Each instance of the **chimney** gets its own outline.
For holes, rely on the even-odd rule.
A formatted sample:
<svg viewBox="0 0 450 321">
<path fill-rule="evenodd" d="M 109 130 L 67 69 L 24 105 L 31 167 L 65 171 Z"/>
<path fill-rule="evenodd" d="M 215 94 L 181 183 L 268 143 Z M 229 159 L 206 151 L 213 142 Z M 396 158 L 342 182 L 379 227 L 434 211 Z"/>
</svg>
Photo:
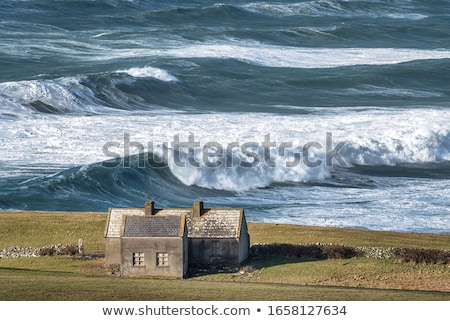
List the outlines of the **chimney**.
<svg viewBox="0 0 450 321">
<path fill-rule="evenodd" d="M 146 201 L 144 206 L 145 208 L 145 213 L 143 214 L 148 215 L 154 215 L 154 201 L 152 200 L 150 201 Z"/>
<path fill-rule="evenodd" d="M 201 216 L 203 212 L 203 201 L 197 200 L 198 201 L 194 201 L 193 206 L 193 218 L 200 217 L 202 217 Z"/>
</svg>

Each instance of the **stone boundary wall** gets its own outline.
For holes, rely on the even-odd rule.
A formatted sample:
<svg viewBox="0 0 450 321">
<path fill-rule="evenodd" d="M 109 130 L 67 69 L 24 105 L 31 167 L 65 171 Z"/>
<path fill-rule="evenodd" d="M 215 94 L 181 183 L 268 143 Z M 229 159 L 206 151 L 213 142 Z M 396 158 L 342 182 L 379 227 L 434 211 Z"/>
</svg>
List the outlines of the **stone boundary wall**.
<svg viewBox="0 0 450 321">
<path fill-rule="evenodd" d="M 278 256 L 302 258 L 317 259 L 342 259 L 354 257 L 395 260 L 405 262 L 435 264 L 446 264 L 450 265 L 450 250 L 438 249 L 382 247 L 356 247 L 333 244 L 313 243 L 315 244 L 255 244 L 251 246 L 249 258 L 254 258 L 268 256 Z M 0 259 L 5 258 L 35 257 L 42 256 L 65 255 L 72 255 L 83 254 L 83 243 L 81 239 L 78 245 L 70 244 L 56 244 L 48 246 L 38 247 L 29 247 L 11 246 L 0 251 Z"/>
<path fill-rule="evenodd" d="M 64 255 L 74 255 L 78 253 L 81 254 L 79 245 L 67 244 L 55 244 L 51 245 L 42 247 L 28 247 L 12 246 L 4 249 L 0 251 L 0 259 L 5 258 L 35 257 L 41 256 Z"/>
<path fill-rule="evenodd" d="M 315 244 L 255 244 L 251 247 L 250 254 L 251 257 L 280 256 L 296 258 L 319 259 L 344 259 L 357 257 L 358 258 L 369 258 L 394 260 L 404 262 L 434 264 L 446 264 L 450 265 L 450 250 L 442 249 L 412 248 L 380 247 L 370 247 L 366 246 L 358 247 L 334 244 L 313 243 Z"/>
<path fill-rule="evenodd" d="M 328 258 L 345 258 L 358 257 L 384 259 L 394 259 L 396 248 L 390 247 L 385 248 L 381 247 L 354 247 L 329 243 L 293 244 L 281 244 L 273 243 L 271 244 L 254 244 L 251 248 L 251 255 L 256 257 L 259 256 L 279 256 L 311 258 L 321 259 Z"/>
</svg>

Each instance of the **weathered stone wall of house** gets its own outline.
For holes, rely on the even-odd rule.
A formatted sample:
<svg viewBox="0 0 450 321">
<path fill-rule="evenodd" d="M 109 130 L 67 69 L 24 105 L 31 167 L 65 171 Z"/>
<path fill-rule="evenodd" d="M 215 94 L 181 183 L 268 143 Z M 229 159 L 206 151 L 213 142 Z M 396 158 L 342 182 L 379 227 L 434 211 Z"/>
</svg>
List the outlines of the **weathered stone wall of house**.
<svg viewBox="0 0 450 321">
<path fill-rule="evenodd" d="M 238 266 L 240 262 L 240 248 L 238 239 L 219 239 L 189 238 L 189 263 L 190 267 L 212 266 Z"/>
<path fill-rule="evenodd" d="M 241 233 L 239 239 L 239 263 L 241 263 L 247 259 L 249 255 L 250 247 L 250 237 L 245 219 L 244 218 L 241 228 Z"/>
<path fill-rule="evenodd" d="M 105 241 L 105 266 L 121 264 L 121 240 L 118 236 L 117 238 L 106 238 Z"/>
<path fill-rule="evenodd" d="M 158 238 L 138 237 L 123 237 L 121 246 L 122 252 L 122 258 L 121 273 L 124 275 L 151 275 L 155 276 L 184 277 L 187 272 L 187 264 L 184 252 L 187 242 L 187 236 L 182 237 L 162 237 Z M 168 266 L 157 266 L 157 253 L 168 253 Z M 133 253 L 137 252 L 143 253 L 144 264 L 141 266 L 133 266 Z"/>
</svg>

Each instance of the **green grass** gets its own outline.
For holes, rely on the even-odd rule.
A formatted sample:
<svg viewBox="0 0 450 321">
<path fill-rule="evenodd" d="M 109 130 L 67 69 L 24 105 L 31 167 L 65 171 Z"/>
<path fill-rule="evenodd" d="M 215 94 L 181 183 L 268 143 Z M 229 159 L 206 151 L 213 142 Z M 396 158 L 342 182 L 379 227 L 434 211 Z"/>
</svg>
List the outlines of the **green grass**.
<svg viewBox="0 0 450 321">
<path fill-rule="evenodd" d="M 83 238 L 86 251 L 104 251 L 104 242 L 103 238 L 104 234 L 107 215 L 106 213 L 91 212 L 64 212 L 16 211 L 0 212 L 0 249 L 11 246 L 32 247 L 37 247 L 46 246 L 54 244 L 78 244 L 78 239 Z"/>
<path fill-rule="evenodd" d="M 182 280 L 147 277 L 122 277 L 103 274 L 103 260 L 91 260 L 87 261 L 70 257 L 42 257 L 16 259 L 0 260 L 0 299 L 4 301 L 15 300 L 76 300 L 84 301 L 125 300 L 130 301 L 153 300 L 171 301 L 176 300 L 198 300 L 202 301 L 213 300 L 248 300 L 257 301 L 296 300 L 303 301 L 330 300 L 334 301 L 389 300 L 425 300 L 429 301 L 450 300 L 450 292 L 426 291 L 368 288 L 370 287 L 347 285 L 333 286 L 324 284 L 300 285 L 308 279 L 307 274 L 301 279 L 295 278 L 304 273 L 313 273 L 314 279 L 320 279 L 322 271 L 316 271 L 313 262 L 274 265 L 262 272 L 250 282 L 249 276 L 237 274 L 219 274 Z M 322 270 L 328 270 L 325 274 L 330 274 L 331 265 L 340 263 L 330 261 Z M 345 272 L 331 272 L 345 278 Z"/>
<path fill-rule="evenodd" d="M 111 300 L 270 300 L 348 300 L 352 301 L 367 300 L 450 300 L 450 267 L 445 265 L 418 265 L 371 259 L 325 260 L 312 261 L 277 257 L 249 261 L 243 272 L 205 275 L 182 280 L 150 277 L 123 277 L 109 274 L 102 259 L 85 260 L 77 257 L 60 256 L 12 259 L 0 259 L 0 300 L 86 300 L 90 301 Z M 77 243 L 79 238 L 84 238 L 86 251 L 103 250 L 103 237 L 106 221 L 106 213 L 0 212 L 0 249 L 14 245 L 34 247 L 60 243 Z M 288 225 L 250 223 L 249 228 L 252 243 L 332 243 L 356 246 L 369 246 L 449 248 L 450 235 L 437 235 L 383 232 Z"/>
<path fill-rule="evenodd" d="M 77 244 L 79 238 L 83 238 L 87 252 L 99 249 L 103 249 L 103 237 L 108 213 L 96 212 L 54 212 L 32 211 L 5 211 L 0 213 L 0 248 L 17 245 L 22 246 L 43 246 L 60 243 Z M 341 229 L 325 227 L 306 226 L 282 224 L 267 224 L 248 222 L 252 243 L 332 243 L 353 246 L 396 247 L 418 247 L 446 249 L 450 249 L 450 234 L 430 234 L 390 232 L 350 229 Z"/>
<path fill-rule="evenodd" d="M 342 244 L 350 246 L 392 247 L 406 247 L 425 248 L 450 249 L 450 234 L 439 234 L 405 233 L 365 230 L 342 228 L 336 228 L 309 226 L 292 225 L 282 224 L 264 224 L 248 222 L 252 243 L 327 243 Z"/>
<path fill-rule="evenodd" d="M 442 265 L 419 265 L 404 263 L 399 263 L 387 260 L 362 259 L 328 260 L 311 261 L 285 258 L 269 258 L 261 261 L 251 262 L 254 269 L 247 273 L 225 274 L 206 275 L 198 278 L 203 280 L 226 281 L 242 281 L 249 282 L 289 284 L 323 286 L 338 286 L 358 288 L 412 290 L 433 291 L 450 292 L 450 270 L 448 266 Z"/>
</svg>

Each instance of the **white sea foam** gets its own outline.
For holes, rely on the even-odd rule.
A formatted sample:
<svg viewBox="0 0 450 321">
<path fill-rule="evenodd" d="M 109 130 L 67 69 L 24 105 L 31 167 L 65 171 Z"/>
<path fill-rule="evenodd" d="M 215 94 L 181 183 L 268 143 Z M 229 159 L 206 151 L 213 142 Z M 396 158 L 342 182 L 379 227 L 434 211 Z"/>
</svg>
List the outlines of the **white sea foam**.
<svg viewBox="0 0 450 321">
<path fill-rule="evenodd" d="M 353 8 L 350 6 L 346 7 L 341 5 L 340 1 L 327 0 L 313 1 L 315 0 L 292 3 L 286 3 L 266 2 L 262 1 L 258 2 L 253 2 L 240 6 L 244 9 L 253 12 L 273 16 L 279 16 L 283 17 L 292 16 L 308 16 L 321 17 L 325 16 L 342 17 L 369 17 L 374 18 L 387 17 L 395 19 L 401 19 L 418 20 L 426 18 L 426 15 L 413 13 L 401 8 L 395 8 L 394 12 L 384 5 L 377 8 Z"/>
<path fill-rule="evenodd" d="M 248 160 L 246 151 L 241 148 L 245 141 L 236 139 L 232 141 L 240 141 L 240 148 L 233 155 L 236 159 L 232 166 L 220 166 L 213 168 L 206 166 L 193 167 L 188 165 L 186 167 L 170 166 L 173 172 L 185 185 L 195 185 L 209 188 L 238 191 L 268 186 L 274 183 L 323 181 L 330 177 L 334 166 L 342 166 L 365 165 L 369 166 L 382 165 L 392 166 L 407 163 L 411 164 L 450 161 L 450 131 L 441 120 L 430 124 L 433 114 L 412 113 L 389 115 L 376 115 L 377 121 L 368 114 L 355 116 L 313 117 L 309 121 L 297 119 L 290 121 L 281 117 L 273 117 L 270 124 L 261 119 L 246 120 L 256 122 L 250 129 L 252 133 L 258 133 L 259 137 L 248 137 L 248 140 L 258 146 L 256 162 L 252 158 Z M 335 159 L 327 163 L 327 145 L 324 128 L 328 128 L 332 140 L 328 146 L 333 150 L 341 142 L 343 147 L 338 150 L 341 160 Z M 273 146 L 270 150 L 271 163 L 265 160 L 263 146 L 265 132 L 263 128 L 270 128 Z M 285 132 L 270 125 L 281 123 L 291 130 Z M 220 135 L 226 135 L 227 130 L 236 132 L 238 128 L 228 128 L 224 125 Z M 253 162 L 251 168 L 243 168 L 240 164 L 244 161 Z M 292 148 L 280 149 L 284 142 L 292 143 Z M 393 122 L 397 124 L 393 130 L 384 126 Z M 199 153 L 197 159 L 201 165 L 203 153 Z M 448 120 L 450 116 L 447 112 L 440 116 Z M 225 151 L 230 141 L 222 146 Z M 306 147 L 308 152 L 308 158 L 303 152 Z M 288 158 L 288 153 L 297 156 Z M 220 161 L 225 162 L 224 158 L 219 158 Z"/>
<path fill-rule="evenodd" d="M 284 46 L 266 44 L 255 41 L 237 41 L 232 39 L 227 41 L 219 41 L 207 43 L 178 43 L 174 45 L 163 46 L 159 49 L 147 48 L 113 49 L 103 50 L 89 56 L 90 60 L 106 61 L 115 59 L 164 57 L 189 58 L 235 59 L 246 63 L 268 67 L 287 68 L 330 68 L 359 65 L 388 65 L 420 60 L 427 60 L 450 59 L 450 50 L 444 49 L 388 48 L 319 48 Z M 157 73 L 149 69 L 148 74 Z M 138 70 L 132 72 L 142 74 Z"/>
<path fill-rule="evenodd" d="M 163 50 L 140 49 L 128 50 L 117 50 L 110 52 L 108 56 L 102 56 L 102 60 L 130 57 L 150 57 L 154 56 L 161 57 L 196 58 L 236 59 L 247 63 L 269 67 L 310 68 L 330 68 L 359 65 L 384 65 L 395 64 L 419 60 L 438 59 L 450 59 L 450 50 L 431 50 L 399 48 L 308 48 L 268 45 L 258 43 L 248 44 L 231 42 L 229 43 L 199 44 L 182 46 Z"/>
<path fill-rule="evenodd" d="M 309 68 L 330 68 L 346 66 L 363 65 L 382 65 L 395 64 L 417 60 L 432 59 L 446 59 L 450 58 L 450 50 L 429 50 L 394 48 L 304 48 L 266 45 L 262 44 L 231 44 L 208 44 L 187 46 L 180 48 L 172 49 L 165 51 L 165 55 L 187 58 L 207 58 L 234 59 L 253 64 L 270 67 Z"/>
<path fill-rule="evenodd" d="M 329 189 L 322 193 L 317 193 L 317 189 L 304 186 L 300 189 L 294 188 L 284 188 L 280 199 L 274 200 L 275 204 L 262 214 L 252 216 L 248 219 L 273 223 L 290 223 L 308 225 L 347 227 L 393 231 L 448 233 L 448 226 L 450 226 L 450 218 L 448 210 L 448 195 L 449 181 L 440 181 L 440 186 L 436 189 L 436 182 L 425 180 L 404 181 L 395 177 L 394 187 L 389 186 L 389 180 L 383 182 L 387 185 L 382 188 L 369 189 L 359 188 Z M 254 200 L 256 204 L 260 199 L 272 201 L 270 196 L 260 191 L 250 191 L 244 194 L 244 198 L 259 197 Z M 293 204 L 286 203 L 289 199 Z"/>
<path fill-rule="evenodd" d="M 96 34 L 90 37 L 93 38 L 97 38 L 110 35 L 114 33 L 112 32 L 103 32 Z"/>
<path fill-rule="evenodd" d="M 262 209 L 250 208 L 247 212 L 251 221 L 283 222 L 311 225 L 372 228 L 379 230 L 449 232 L 448 197 L 449 180 L 432 180 L 410 179 L 406 182 L 398 179 L 362 177 L 361 180 L 380 181 L 381 188 L 330 188 L 324 191 L 317 184 L 277 188 L 273 183 L 306 182 L 326 182 L 331 175 L 336 175 L 336 168 L 322 165 L 308 168 L 302 161 L 295 167 L 286 167 L 287 153 L 280 153 L 279 146 L 284 142 L 292 142 L 293 146 L 304 146 L 309 142 L 320 143 L 310 150 L 314 157 L 323 158 L 326 144 L 326 132 L 332 132 L 332 147 L 342 141 L 346 143 L 341 155 L 349 165 L 360 164 L 368 166 L 450 161 L 450 134 L 448 126 L 450 114 L 447 110 L 412 109 L 405 111 L 379 108 L 361 111 L 348 108 L 339 112 L 300 115 L 244 114 L 204 114 L 154 115 L 112 114 L 88 117 L 39 114 L 2 122 L 0 141 L 2 148 L 2 169 L 0 177 L 39 175 L 33 168 L 45 168 L 41 175 L 48 175 L 52 168 L 57 171 L 77 165 L 93 164 L 113 157 L 104 154 L 105 144 L 114 143 L 107 150 L 125 156 L 125 144 L 124 133 L 128 133 L 130 143 L 129 154 L 140 153 L 139 145 L 146 149 L 149 142 L 159 145 L 167 141 L 169 148 L 169 169 L 183 184 L 237 192 L 238 201 L 253 206 L 257 203 Z M 225 149 L 235 141 L 240 146 L 232 151 L 233 166 L 204 166 L 201 147 L 196 153 L 200 166 L 179 166 L 174 162 L 172 141 L 177 133 L 181 142 L 187 142 L 191 133 L 202 148 L 209 142 L 217 142 Z M 276 167 L 265 166 L 263 160 L 254 166 L 246 168 L 238 165 L 243 161 L 252 161 L 240 148 L 247 142 L 257 142 L 260 152 L 267 133 L 276 146 L 271 148 L 271 157 Z M 266 210 L 261 202 L 280 203 Z M 349 184 L 359 184 L 356 179 Z M 200 124 L 208 124 L 207 130 Z M 162 152 L 156 147 L 156 153 Z M 220 197 L 211 201 L 220 201 Z"/>
<path fill-rule="evenodd" d="M 93 91 L 87 87 L 81 84 L 83 77 L 65 77 L 52 80 L 30 80 L 15 82 L 8 82 L 0 83 L 0 100 L 3 108 L 7 108 L 9 112 L 16 113 L 21 116 L 27 115 L 31 109 L 29 107 L 36 103 L 44 104 L 51 108 L 51 113 L 89 112 L 96 110 L 99 106 L 92 103 L 95 101 L 95 95 Z"/>
<path fill-rule="evenodd" d="M 123 72 L 128 74 L 133 77 L 138 78 L 147 78 L 147 77 L 159 79 L 159 80 L 169 82 L 174 81 L 178 81 L 178 79 L 167 71 L 159 68 L 149 67 L 151 66 L 145 66 L 147 67 L 137 68 L 138 67 L 128 69 L 126 70 L 120 70 L 117 72 Z"/>
<path fill-rule="evenodd" d="M 352 88 L 345 90 L 345 93 L 356 96 L 361 95 L 384 96 L 387 97 L 414 97 L 421 98 L 442 97 L 444 94 L 434 91 L 429 91 L 406 89 L 385 87 L 381 86 L 365 85 L 364 86 L 360 86 L 356 88 Z"/>
<path fill-rule="evenodd" d="M 294 158 L 287 158 L 280 156 L 276 150 L 272 150 L 270 158 L 272 163 L 264 159 L 262 148 L 257 149 L 258 157 L 250 157 L 246 154 L 241 152 L 242 146 L 240 146 L 232 154 L 219 157 L 211 157 L 220 162 L 213 166 L 206 162 L 202 150 L 193 161 L 198 164 L 189 163 L 186 158 L 183 162 L 184 166 L 180 166 L 173 162 L 173 153 L 170 158 L 169 166 L 173 174 L 183 183 L 189 186 L 193 185 L 213 189 L 233 191 L 244 191 L 255 188 L 260 188 L 269 186 L 274 183 L 322 181 L 330 176 L 330 170 L 326 168 L 325 163 L 316 167 L 308 167 L 299 160 L 297 166 L 287 166 L 287 163 L 294 161 Z M 232 158 L 232 160 L 227 159 L 225 156 Z"/>
<path fill-rule="evenodd" d="M 130 141 L 140 144 L 147 150 L 148 143 L 160 144 L 167 142 L 170 149 L 175 135 L 180 135 L 180 142 L 187 142 L 189 134 L 194 134 L 194 138 L 201 146 L 196 152 L 201 166 L 178 166 L 172 161 L 169 165 L 174 174 L 186 185 L 197 185 L 214 189 L 235 190 L 245 190 L 257 187 L 264 187 L 276 182 L 293 182 L 322 181 L 328 178 L 333 171 L 333 167 L 326 163 L 326 132 L 332 132 L 331 148 L 336 147 L 339 142 L 345 142 L 344 148 L 338 151 L 347 165 L 395 165 L 401 163 L 450 162 L 450 132 L 448 128 L 450 113 L 445 110 L 421 110 L 397 111 L 371 110 L 338 114 L 286 116 L 279 115 L 249 114 L 177 115 L 175 119 L 172 115 L 107 115 L 87 117 L 72 116 L 42 115 L 2 123 L 4 128 L 0 140 L 2 147 L 2 160 L 11 164 L 88 164 L 109 159 L 102 148 L 109 142 L 114 142 L 108 150 L 125 157 L 124 134 L 128 132 Z M 234 160 L 231 166 L 203 166 L 202 149 L 209 141 L 221 144 L 224 154 L 233 142 L 239 147 L 231 149 Z M 277 144 L 270 149 L 275 166 L 267 166 L 262 155 L 256 164 L 247 168 L 240 165 L 245 161 L 252 163 L 252 158 L 243 147 L 248 142 L 255 144 L 261 156 L 266 134 L 270 134 L 270 142 Z M 315 143 L 309 150 L 310 161 L 321 160 L 315 167 L 304 162 L 302 147 L 311 142 Z M 293 153 L 300 155 L 300 161 L 294 166 L 287 166 L 287 162 L 294 161 Z M 292 147 L 281 151 L 280 146 L 285 142 L 292 143 Z M 128 153 L 133 154 L 141 151 L 132 144 Z M 197 124 L 207 124 L 207 131 Z"/>
</svg>

